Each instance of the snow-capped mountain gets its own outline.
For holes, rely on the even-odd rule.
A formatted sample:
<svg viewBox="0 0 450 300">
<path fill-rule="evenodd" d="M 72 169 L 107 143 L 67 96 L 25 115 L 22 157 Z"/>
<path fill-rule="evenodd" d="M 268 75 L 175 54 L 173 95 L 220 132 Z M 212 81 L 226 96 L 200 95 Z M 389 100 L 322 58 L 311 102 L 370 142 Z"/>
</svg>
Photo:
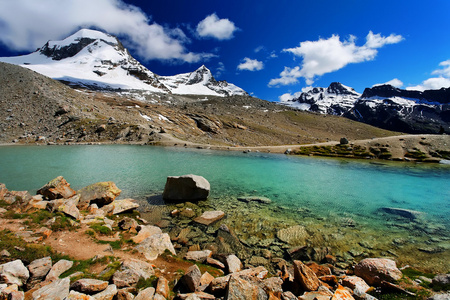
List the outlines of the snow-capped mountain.
<svg viewBox="0 0 450 300">
<path fill-rule="evenodd" d="M 311 88 L 305 92 L 301 93 L 299 97 L 283 102 L 283 104 L 305 110 L 326 114 L 341 115 L 352 108 L 354 104 L 362 94 L 357 93 L 354 89 L 337 82 L 332 82 L 328 88 L 317 87 Z"/>
<path fill-rule="evenodd" d="M 0 61 L 23 66 L 54 79 L 78 85 L 100 89 L 142 90 L 161 93 L 212 95 L 218 96 L 247 95 L 245 91 L 238 87 L 225 81 L 216 81 L 209 70 L 204 66 L 191 73 L 169 76 L 158 76 L 149 70 L 131 56 L 129 52 L 116 37 L 96 30 L 82 29 L 62 41 L 50 41 L 33 53 L 21 56 L 0 58 Z"/>
<path fill-rule="evenodd" d="M 216 81 L 210 70 L 203 65 L 194 72 L 175 75 L 173 76 L 159 76 L 159 81 L 169 88 L 173 94 L 197 94 L 226 96 L 235 95 L 246 95 L 247 93 L 243 90 L 235 85 L 224 81 Z"/>
<path fill-rule="evenodd" d="M 414 133 L 427 133 L 450 132 L 450 88 L 443 88 L 439 90 L 415 91 L 398 89 L 390 85 L 381 85 L 370 88 L 366 88 L 362 95 L 352 89 L 339 83 L 334 82 L 327 88 L 313 88 L 300 94 L 297 98 L 280 103 L 304 110 L 327 114 L 340 115 L 385 129 Z"/>
</svg>

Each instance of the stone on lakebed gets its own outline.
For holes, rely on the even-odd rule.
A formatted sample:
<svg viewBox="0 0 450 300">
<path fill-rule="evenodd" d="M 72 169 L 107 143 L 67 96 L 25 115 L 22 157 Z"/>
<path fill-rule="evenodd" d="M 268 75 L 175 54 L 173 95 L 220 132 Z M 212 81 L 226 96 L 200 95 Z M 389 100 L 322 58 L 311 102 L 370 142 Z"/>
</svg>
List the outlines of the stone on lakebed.
<svg viewBox="0 0 450 300">
<path fill-rule="evenodd" d="M 195 222 L 206 225 L 209 225 L 221 219 L 225 216 L 225 213 L 222 211 L 206 211 L 200 216 L 194 219 Z"/>
</svg>

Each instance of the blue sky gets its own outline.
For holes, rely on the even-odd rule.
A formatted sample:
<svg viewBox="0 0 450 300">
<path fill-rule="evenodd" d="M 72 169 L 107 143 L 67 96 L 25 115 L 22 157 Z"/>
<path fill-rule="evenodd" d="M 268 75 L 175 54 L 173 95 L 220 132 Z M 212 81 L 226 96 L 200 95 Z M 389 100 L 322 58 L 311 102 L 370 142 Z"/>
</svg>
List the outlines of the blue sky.
<svg viewBox="0 0 450 300">
<path fill-rule="evenodd" d="M 401 88 L 428 89 L 450 86 L 450 0 L 421 1 L 415 0 L 403 1 L 365 0 L 331 1 L 325 0 L 307 1 L 293 0 L 197 1 L 173 0 L 95 0 L 0 0 L 0 56 L 10 56 L 32 52 L 49 40 L 60 40 L 81 28 L 99 29 L 118 36 L 134 57 L 158 75 L 171 75 L 193 71 L 204 63 L 218 80 L 226 80 L 237 85 L 256 97 L 273 101 L 291 96 L 309 86 L 325 87 L 336 80 L 360 92 L 373 85 L 389 82 Z"/>
</svg>

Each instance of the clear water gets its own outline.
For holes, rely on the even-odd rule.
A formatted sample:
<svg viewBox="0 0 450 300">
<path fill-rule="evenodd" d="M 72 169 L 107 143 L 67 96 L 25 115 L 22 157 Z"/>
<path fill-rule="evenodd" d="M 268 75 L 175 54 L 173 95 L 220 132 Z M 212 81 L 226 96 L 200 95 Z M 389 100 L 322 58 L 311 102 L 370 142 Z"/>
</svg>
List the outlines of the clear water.
<svg viewBox="0 0 450 300">
<path fill-rule="evenodd" d="M 211 184 L 211 202 L 216 201 L 219 209 L 222 202 L 225 209 L 230 209 L 226 202 L 241 195 L 258 195 L 272 199 L 271 207 L 283 207 L 287 218 L 305 209 L 314 216 L 310 223 L 328 223 L 320 225 L 337 229 L 343 217 L 350 218 L 363 225 L 360 234 L 380 237 L 392 234 L 392 221 L 387 222 L 386 216 L 378 212 L 380 207 L 397 207 L 424 212 L 426 223 L 438 226 L 434 240 L 440 242 L 439 247 L 449 247 L 450 213 L 450 167 L 441 165 L 393 164 L 373 164 L 367 161 L 310 158 L 260 153 L 249 154 L 204 150 L 125 145 L 84 146 L 0 146 L 0 180 L 11 190 L 27 190 L 34 192 L 50 180 L 62 174 L 75 190 L 98 181 L 113 181 L 123 191 L 121 197 L 144 199 L 151 195 L 162 194 L 167 176 L 193 174 L 204 176 Z M 431 235 L 428 229 L 426 237 L 418 236 L 418 242 L 426 242 Z M 281 222 L 285 216 L 280 212 L 275 215 Z M 403 234 L 408 235 L 412 227 L 406 227 Z"/>
</svg>

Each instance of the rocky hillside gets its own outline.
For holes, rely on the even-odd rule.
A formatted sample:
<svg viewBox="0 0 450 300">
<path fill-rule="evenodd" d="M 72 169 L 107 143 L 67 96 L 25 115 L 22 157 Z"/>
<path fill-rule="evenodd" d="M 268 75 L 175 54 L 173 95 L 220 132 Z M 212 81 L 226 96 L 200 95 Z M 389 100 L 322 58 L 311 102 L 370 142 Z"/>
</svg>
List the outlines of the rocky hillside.
<svg viewBox="0 0 450 300">
<path fill-rule="evenodd" d="M 82 29 L 62 41 L 48 41 L 43 47 L 28 55 L 0 58 L 0 61 L 20 65 L 52 78 L 74 85 L 86 87 L 96 90 L 142 90 L 157 93 L 163 93 L 226 96 L 237 95 L 248 95 L 245 91 L 238 87 L 225 81 L 216 81 L 209 70 L 204 66 L 190 73 L 171 76 L 158 76 L 149 70 L 131 56 L 129 52 L 116 37 L 99 31 Z"/>
<path fill-rule="evenodd" d="M 217 97 L 170 95 L 162 93 L 128 92 L 103 92 L 71 88 L 59 82 L 22 67 L 0 62 L 0 139 L 1 143 L 66 143 L 79 142 L 157 143 L 168 138 L 179 138 L 178 144 L 192 142 L 206 144 L 229 146 L 249 146 L 303 144 L 338 140 L 344 136 L 352 140 L 394 135 L 395 133 L 370 126 L 341 117 L 322 115 L 305 112 L 247 96 Z"/>
<path fill-rule="evenodd" d="M 302 93 L 299 97 L 284 102 L 284 104 L 304 110 L 327 114 L 340 115 L 381 128 L 409 133 L 424 133 L 433 134 L 446 132 L 450 134 L 450 88 L 443 88 L 439 90 L 416 91 L 402 90 L 389 85 L 383 85 L 365 89 L 362 95 L 350 88 L 334 81 L 328 88 L 315 88 Z"/>
</svg>

